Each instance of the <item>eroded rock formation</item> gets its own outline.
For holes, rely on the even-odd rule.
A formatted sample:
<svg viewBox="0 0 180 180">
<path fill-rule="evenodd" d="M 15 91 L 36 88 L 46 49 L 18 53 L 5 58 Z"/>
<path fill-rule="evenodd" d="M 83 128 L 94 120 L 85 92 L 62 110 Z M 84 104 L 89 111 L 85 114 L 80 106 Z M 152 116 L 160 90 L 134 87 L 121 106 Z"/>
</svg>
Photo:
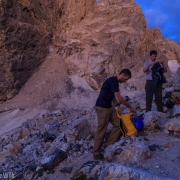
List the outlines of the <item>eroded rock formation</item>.
<svg viewBox="0 0 180 180">
<path fill-rule="evenodd" d="M 109 76 L 115 75 L 123 68 L 130 68 L 134 76 L 129 83 L 136 88 L 140 88 L 144 87 L 144 75 L 142 71 L 143 63 L 147 59 L 150 50 L 157 49 L 159 53 L 159 59 L 164 59 L 165 63 L 171 59 L 180 59 L 179 51 L 180 45 L 163 37 L 158 29 L 148 30 L 145 19 L 141 9 L 133 0 L 126 2 L 122 0 L 100 0 L 97 2 L 94 0 L 64 0 L 44 1 L 20 0 L 16 1 L 4 0 L 0 0 L 0 54 L 0 101 L 5 101 L 13 97 L 27 81 L 42 62 L 44 62 L 52 47 L 53 47 L 53 53 L 59 55 L 59 63 L 65 64 L 63 71 L 68 73 L 69 76 L 77 76 L 86 80 L 90 87 L 95 90 L 99 89 L 103 81 Z"/>
<path fill-rule="evenodd" d="M 57 1 L 42 1 L 20 0 L 16 1 L 6 0 L 1 0 L 0 3 L 0 72 L 0 101 L 4 101 L 9 99 L 13 97 L 20 89 L 33 73 L 36 68 L 44 61 L 49 52 L 49 45 L 55 42 L 62 44 L 66 41 L 63 36 L 65 31 L 66 31 L 72 26 L 77 23 L 93 10 L 95 2 L 93 1 L 82 0 L 80 1 L 67 1 L 63 0 Z M 58 35 L 62 33 L 59 37 L 55 33 L 58 32 Z"/>
</svg>

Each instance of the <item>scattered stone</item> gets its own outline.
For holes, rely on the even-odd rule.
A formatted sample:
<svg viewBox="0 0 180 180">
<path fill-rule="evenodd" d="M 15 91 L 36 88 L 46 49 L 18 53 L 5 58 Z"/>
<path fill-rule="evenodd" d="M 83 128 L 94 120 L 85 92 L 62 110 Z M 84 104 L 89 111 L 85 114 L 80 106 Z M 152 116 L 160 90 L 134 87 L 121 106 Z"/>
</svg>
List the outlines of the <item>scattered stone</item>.
<svg viewBox="0 0 180 180">
<path fill-rule="evenodd" d="M 39 145 L 36 141 L 34 144 L 27 145 L 22 151 L 23 154 L 25 154 L 32 151 L 36 149 Z"/>
<path fill-rule="evenodd" d="M 165 128 L 165 124 L 169 121 L 168 120 L 167 118 L 159 118 L 157 122 L 158 126 L 160 129 L 164 129 Z"/>
<path fill-rule="evenodd" d="M 76 152 L 74 152 L 71 154 L 75 157 L 77 157 L 78 153 Z"/>
<path fill-rule="evenodd" d="M 97 161 L 88 161 L 82 165 L 79 170 L 80 171 L 84 168 L 89 167 L 90 171 L 91 170 L 98 164 L 100 163 Z"/>
<path fill-rule="evenodd" d="M 46 149 L 50 147 L 51 143 L 52 142 L 47 142 L 44 144 L 44 148 L 46 148 Z"/>
<path fill-rule="evenodd" d="M 36 171 L 37 165 L 33 162 L 32 162 L 28 165 L 28 169 L 33 172 Z"/>
<path fill-rule="evenodd" d="M 60 149 L 58 149 L 54 151 L 53 154 L 52 153 L 49 157 L 45 157 L 41 162 L 42 167 L 48 170 L 51 170 L 61 162 L 67 157 L 67 154 L 63 151 Z"/>
<path fill-rule="evenodd" d="M 37 179 L 37 178 L 42 176 L 45 171 L 45 169 L 41 167 L 42 168 L 38 167 L 40 168 L 37 167 L 35 172 L 33 174 L 31 180 Z"/>
<path fill-rule="evenodd" d="M 77 143 L 77 144 L 72 145 L 72 150 L 76 152 L 80 151 L 81 147 L 81 145 Z"/>
<path fill-rule="evenodd" d="M 141 110 L 145 110 L 146 108 L 146 101 L 145 100 L 141 100 L 139 103 L 139 107 Z"/>
<path fill-rule="evenodd" d="M 153 144 L 148 146 L 151 152 L 152 151 L 156 151 L 157 149 L 161 150 L 159 146 L 160 145 L 157 145 Z"/>
<path fill-rule="evenodd" d="M 12 153 L 16 154 L 20 153 L 22 149 L 22 145 L 18 142 L 16 142 L 13 146 Z"/>
<path fill-rule="evenodd" d="M 124 150 L 123 149 L 119 147 L 115 149 L 114 153 L 115 155 L 120 154 L 122 154 L 120 153 Z"/>
<path fill-rule="evenodd" d="M 13 179 L 14 180 L 16 180 L 23 179 L 23 175 L 24 176 L 22 172 L 20 172 L 16 174 L 15 175 Z"/>
<path fill-rule="evenodd" d="M 162 145 L 162 146 L 166 148 L 170 148 L 170 147 L 174 146 L 173 142 L 168 142 Z"/>
<path fill-rule="evenodd" d="M 21 138 L 25 138 L 23 137 L 29 136 L 30 133 L 29 126 L 23 126 L 22 129 Z"/>
<path fill-rule="evenodd" d="M 175 135 L 173 136 L 180 137 L 180 132 L 176 132 L 175 130 L 174 134 Z"/>
<path fill-rule="evenodd" d="M 170 119 L 165 125 L 165 128 L 169 131 L 171 131 L 180 132 L 180 118 L 172 118 L 174 119 Z"/>
<path fill-rule="evenodd" d="M 164 128 L 163 132 L 167 137 L 169 135 L 169 131 L 165 129 Z"/>
<path fill-rule="evenodd" d="M 156 165 L 156 168 L 159 169 L 161 167 L 158 165 Z"/>
<path fill-rule="evenodd" d="M 82 178 L 83 179 L 87 179 L 88 177 L 88 180 L 96 180 L 97 178 L 95 175 L 90 173 L 90 171 L 100 162 L 98 161 L 89 161 L 85 163 L 84 163 L 76 173 L 74 177 L 73 176 L 73 180 L 78 180 Z"/>
<path fill-rule="evenodd" d="M 150 140 L 146 137 L 144 137 L 145 142 L 146 141 L 148 141 Z"/>
<path fill-rule="evenodd" d="M 71 173 L 71 172 L 73 168 L 72 166 L 65 166 L 61 168 L 60 172 L 67 173 Z"/>
<path fill-rule="evenodd" d="M 60 124 L 59 122 L 55 122 L 48 124 L 44 125 L 46 130 L 49 132 L 53 131 L 54 130 L 59 130 Z"/>
<path fill-rule="evenodd" d="M 56 136 L 55 134 L 48 134 L 45 138 L 45 142 L 51 141 L 49 142 L 51 142 L 55 140 Z"/>
</svg>

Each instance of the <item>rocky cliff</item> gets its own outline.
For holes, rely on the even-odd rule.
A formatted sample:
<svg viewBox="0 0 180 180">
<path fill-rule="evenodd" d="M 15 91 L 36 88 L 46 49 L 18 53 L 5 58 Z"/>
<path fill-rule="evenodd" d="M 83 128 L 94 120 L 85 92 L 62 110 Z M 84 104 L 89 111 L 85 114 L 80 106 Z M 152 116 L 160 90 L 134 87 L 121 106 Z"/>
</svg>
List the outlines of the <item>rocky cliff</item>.
<svg viewBox="0 0 180 180">
<path fill-rule="evenodd" d="M 9 99 L 13 97 L 20 89 L 31 76 L 36 68 L 43 62 L 47 56 L 49 52 L 49 45 L 57 42 L 63 45 L 65 41 L 63 38 L 64 33 L 74 24 L 76 24 L 94 9 L 95 1 L 84 0 L 78 1 L 70 1 L 60 0 L 50 1 L 12 0 L 1 0 L 0 3 L 0 72 L 0 101 L 4 101 Z M 58 32 L 58 35 L 55 34 Z"/>
<path fill-rule="evenodd" d="M 105 79 L 110 76 L 115 75 L 124 67 L 132 69 L 133 77 L 130 82 L 130 86 L 141 89 L 144 85 L 144 75 L 142 71 L 143 63 L 147 59 L 150 50 L 157 49 L 159 53 L 158 57 L 166 62 L 170 59 L 175 59 L 180 60 L 180 56 L 179 52 L 180 44 L 168 40 L 162 37 L 160 30 L 154 29 L 149 31 L 146 24 L 145 18 L 140 7 L 132 0 L 126 2 L 122 0 L 100 0 L 97 2 L 94 0 L 64 0 L 44 1 L 40 0 L 36 1 L 28 0 L 0 0 L 0 54 L 0 101 L 5 101 L 11 98 L 18 93 L 21 88 L 33 74 L 36 70 L 42 75 L 38 67 L 46 60 L 50 53 L 57 56 L 58 61 L 63 67 L 57 76 L 67 73 L 66 78 L 75 76 L 84 79 L 93 90 L 98 90 Z M 62 83 L 61 89 L 67 84 Z"/>
</svg>

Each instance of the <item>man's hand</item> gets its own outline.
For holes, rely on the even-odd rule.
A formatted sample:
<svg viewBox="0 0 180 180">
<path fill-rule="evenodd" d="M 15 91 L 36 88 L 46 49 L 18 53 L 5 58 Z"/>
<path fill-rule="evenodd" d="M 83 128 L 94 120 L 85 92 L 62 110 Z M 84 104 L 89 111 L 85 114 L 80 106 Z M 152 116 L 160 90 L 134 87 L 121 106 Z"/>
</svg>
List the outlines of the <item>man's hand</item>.
<svg viewBox="0 0 180 180">
<path fill-rule="evenodd" d="M 129 108 L 131 112 L 136 113 L 136 108 L 132 106 Z"/>
<path fill-rule="evenodd" d="M 123 110 L 118 106 L 116 110 L 120 116 L 122 114 Z"/>
</svg>

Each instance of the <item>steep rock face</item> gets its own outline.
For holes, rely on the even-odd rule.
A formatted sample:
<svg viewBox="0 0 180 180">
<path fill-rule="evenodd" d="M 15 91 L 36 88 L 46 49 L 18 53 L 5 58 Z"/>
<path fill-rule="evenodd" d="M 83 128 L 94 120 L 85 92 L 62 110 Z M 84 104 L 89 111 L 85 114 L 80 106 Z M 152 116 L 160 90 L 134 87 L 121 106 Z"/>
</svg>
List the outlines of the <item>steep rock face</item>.
<svg viewBox="0 0 180 180">
<path fill-rule="evenodd" d="M 117 75 L 122 68 L 130 68 L 134 77 L 129 81 L 130 85 L 136 88 L 143 89 L 144 87 L 144 74 L 142 69 L 144 61 L 148 60 L 150 50 L 156 49 L 158 52 L 158 58 L 165 61 L 166 67 L 169 56 L 168 57 L 164 51 L 164 45 L 168 40 L 159 35 L 160 42 L 154 37 L 152 32 L 148 30 L 145 19 L 141 9 L 133 0 L 127 2 L 120 0 L 100 0 L 97 4 L 97 9 L 95 13 L 88 16 L 71 30 L 70 32 L 67 32 L 67 42 L 63 47 L 59 47 L 59 53 L 66 58 L 65 60 L 67 64 L 69 74 L 73 75 L 77 74 L 81 77 L 85 78 L 88 83 L 93 89 L 98 90 L 101 86 L 103 81 L 110 76 Z M 174 53 L 177 49 L 173 49 L 169 43 L 169 45 Z M 69 49 L 72 49 L 71 53 L 69 53 Z M 162 47 L 159 45 L 163 44 Z M 167 75 L 169 75 L 169 71 Z"/>
<path fill-rule="evenodd" d="M 95 0 L 83 0 L 79 1 L 75 0 L 74 1 L 56 0 L 52 1 L 46 0 L 40 0 L 36 1 L 28 0 L 17 0 L 19 1 L 11 0 L 1 0 L 0 3 L 0 78 L 0 101 L 4 101 L 9 99 L 13 97 L 19 90 L 29 78 L 33 73 L 36 68 L 44 61 L 49 52 L 49 45 L 55 42 L 63 44 L 66 40 L 65 40 L 63 32 L 67 31 L 74 23 L 77 24 L 81 20 L 95 8 Z M 58 35 L 55 33 L 58 32 Z"/>
<path fill-rule="evenodd" d="M 144 61 L 146 61 L 149 55 L 149 51 L 153 49 L 157 49 L 159 59 L 163 59 L 167 65 L 168 60 L 174 58 L 179 59 L 179 44 L 172 41 L 166 40 L 158 29 L 148 30 L 144 16 L 140 7 L 132 0 L 127 2 L 122 0 L 100 0 L 97 2 L 94 0 L 64 0 L 44 1 L 40 0 L 36 1 L 22 0 L 15 1 L 5 0 L 0 0 L 0 78 L 0 101 L 4 101 L 13 97 L 33 73 L 36 68 L 45 60 L 49 52 L 59 55 L 59 64 L 67 63 L 63 71 L 71 75 L 85 79 L 92 89 L 97 90 L 101 87 L 103 81 L 108 77 L 117 74 L 123 68 L 130 68 L 134 77 L 129 82 L 130 85 L 139 89 L 144 88 L 144 74 L 142 70 Z"/>
<path fill-rule="evenodd" d="M 149 32 L 149 36 L 156 45 L 159 50 L 166 56 L 168 60 L 177 60 L 180 64 L 180 43 L 174 42 L 173 40 L 169 40 L 163 37 L 162 34 L 161 30 L 158 28 L 152 28 Z"/>
<path fill-rule="evenodd" d="M 96 90 L 99 89 L 102 83 L 108 76 L 115 75 L 119 72 L 119 70 L 126 67 L 127 68 L 133 69 L 133 73 L 134 77 L 142 76 L 138 74 L 139 67 L 142 67 L 142 57 L 144 57 L 149 48 L 147 45 L 145 46 L 147 39 L 147 32 L 148 32 L 145 20 L 140 7 L 135 4 L 134 1 L 130 1 L 126 2 L 113 0 L 109 1 L 104 0 L 97 3 L 97 11 L 93 14 L 82 21 L 76 26 L 72 30 L 71 32 L 67 33 L 68 40 L 66 46 L 66 51 L 70 45 L 77 48 L 76 52 L 70 56 L 63 52 L 61 55 L 66 57 L 65 61 L 67 62 L 68 71 L 70 75 L 77 74 L 81 77 L 84 77 L 92 88 Z"/>
<path fill-rule="evenodd" d="M 0 46 L 1 44 L 0 53 L 1 72 L 0 70 L 1 82 L 0 99 L 5 100 L 11 97 L 11 93 L 14 93 L 19 90 L 22 86 L 32 74 L 34 69 L 43 62 L 44 57 L 48 54 L 48 44 L 51 42 L 52 34 L 44 29 L 40 25 L 45 13 L 40 8 L 38 11 L 39 4 L 32 4 L 31 9 L 28 7 L 28 3 L 23 4 L 23 2 L 19 1 L 12 1 L 8 0 L 6 1 L 2 1 L 3 8 L 1 12 L 1 39 Z M 34 7 L 36 7 L 36 12 Z"/>
</svg>

